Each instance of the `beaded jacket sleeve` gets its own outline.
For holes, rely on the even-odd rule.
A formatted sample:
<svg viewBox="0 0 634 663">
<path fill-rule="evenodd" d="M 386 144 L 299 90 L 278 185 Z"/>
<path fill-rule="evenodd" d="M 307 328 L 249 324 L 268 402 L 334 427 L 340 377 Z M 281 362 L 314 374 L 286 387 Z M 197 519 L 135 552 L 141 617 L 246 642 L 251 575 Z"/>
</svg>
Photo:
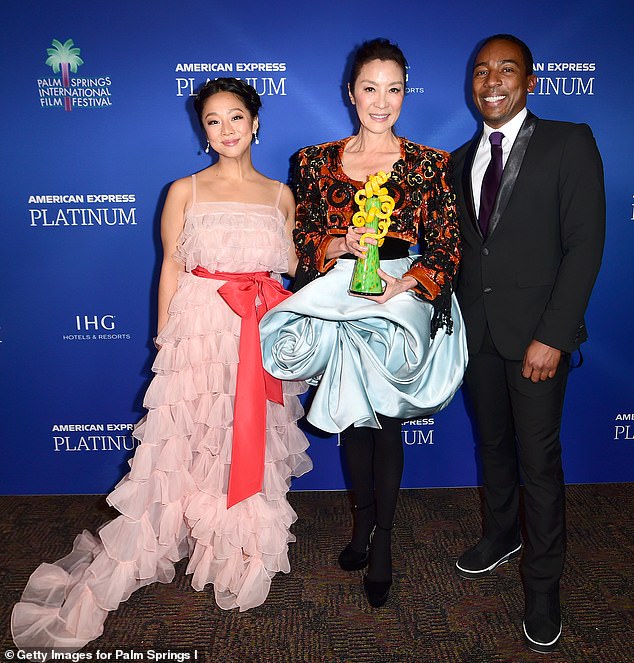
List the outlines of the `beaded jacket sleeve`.
<svg viewBox="0 0 634 663">
<path fill-rule="evenodd" d="M 419 244 L 421 256 L 415 259 L 406 274 L 415 278 L 418 283 L 415 292 L 434 305 L 433 333 L 442 326 L 451 331 L 451 303 L 452 283 L 460 261 L 460 245 L 455 196 L 450 181 L 450 157 L 448 153 L 414 143 L 401 138 L 401 157 L 393 166 L 386 187 L 396 202 L 387 236 L 405 240 L 412 245 Z M 342 171 L 341 156 L 347 139 L 301 149 L 298 154 L 293 181 L 297 205 L 294 238 L 299 259 L 298 273 L 305 283 L 326 273 L 337 260 L 326 260 L 326 251 L 333 238 L 346 234 L 356 207 L 354 196 L 363 183 L 351 179 Z"/>
</svg>

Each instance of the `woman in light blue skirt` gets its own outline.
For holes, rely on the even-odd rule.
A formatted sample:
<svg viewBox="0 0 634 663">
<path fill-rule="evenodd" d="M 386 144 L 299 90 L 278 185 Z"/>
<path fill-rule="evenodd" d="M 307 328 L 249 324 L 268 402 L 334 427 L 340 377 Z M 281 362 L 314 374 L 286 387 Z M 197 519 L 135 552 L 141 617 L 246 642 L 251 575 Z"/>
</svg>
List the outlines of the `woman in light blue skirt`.
<svg viewBox="0 0 634 663">
<path fill-rule="evenodd" d="M 297 207 L 294 237 L 299 260 L 296 287 L 300 290 L 264 316 L 260 326 L 265 368 L 277 378 L 304 379 L 317 386 L 307 420 L 324 431 L 339 432 L 355 499 L 353 534 L 339 556 L 339 565 L 347 571 L 369 567 L 363 582 L 369 604 L 378 608 L 387 601 L 392 581 L 391 532 L 403 468 L 402 420 L 431 414 L 446 406 L 461 383 L 467 359 L 464 327 L 451 287 L 460 259 L 455 197 L 449 179 L 449 154 L 396 136 L 393 129 L 404 99 L 406 61 L 400 49 L 386 40 L 378 39 L 362 44 L 353 57 L 348 92 L 359 118 L 359 132 L 352 137 L 299 150 L 294 180 Z M 386 285 L 383 295 L 365 298 L 348 294 L 355 258 L 364 257 L 367 249 L 360 240 L 368 228 L 352 226 L 351 219 L 357 210 L 356 193 L 380 170 L 388 174 L 383 186 L 394 203 L 388 232 L 379 250 L 380 275 Z M 409 255 L 410 246 L 420 245 L 420 255 Z"/>
</svg>

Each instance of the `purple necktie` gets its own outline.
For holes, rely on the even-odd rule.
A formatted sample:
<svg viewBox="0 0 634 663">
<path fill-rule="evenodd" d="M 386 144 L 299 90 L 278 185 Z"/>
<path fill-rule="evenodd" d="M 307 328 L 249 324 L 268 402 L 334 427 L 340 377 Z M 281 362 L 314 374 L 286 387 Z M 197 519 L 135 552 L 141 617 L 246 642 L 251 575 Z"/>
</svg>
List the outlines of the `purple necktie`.
<svg viewBox="0 0 634 663">
<path fill-rule="evenodd" d="M 483 237 L 487 237 L 490 216 L 493 208 L 503 172 L 502 151 L 501 143 L 504 136 L 501 132 L 492 132 L 489 137 L 491 145 L 491 158 L 484 175 L 482 185 L 478 223 L 482 233 Z"/>
</svg>

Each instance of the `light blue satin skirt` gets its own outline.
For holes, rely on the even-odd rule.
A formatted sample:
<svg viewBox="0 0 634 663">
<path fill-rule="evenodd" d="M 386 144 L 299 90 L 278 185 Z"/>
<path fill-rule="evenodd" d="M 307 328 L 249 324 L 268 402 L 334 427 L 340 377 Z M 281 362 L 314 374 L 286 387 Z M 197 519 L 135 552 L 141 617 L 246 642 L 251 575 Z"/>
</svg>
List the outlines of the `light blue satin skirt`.
<svg viewBox="0 0 634 663">
<path fill-rule="evenodd" d="M 437 412 L 447 405 L 461 384 L 468 358 L 464 325 L 456 299 L 452 297 L 453 334 L 448 335 L 443 327 L 430 339 L 433 306 L 410 293 L 401 293 L 384 304 L 347 294 L 355 260 L 339 260 L 333 269 L 266 313 L 260 324 L 264 368 L 274 376 L 284 380 L 305 380 L 317 387 L 307 418 L 311 424 L 324 431 L 338 433 L 351 425 L 380 428 L 376 413 L 400 419 L 418 418 Z M 389 274 L 400 277 L 410 266 L 411 258 L 381 261 L 381 268 Z"/>
</svg>

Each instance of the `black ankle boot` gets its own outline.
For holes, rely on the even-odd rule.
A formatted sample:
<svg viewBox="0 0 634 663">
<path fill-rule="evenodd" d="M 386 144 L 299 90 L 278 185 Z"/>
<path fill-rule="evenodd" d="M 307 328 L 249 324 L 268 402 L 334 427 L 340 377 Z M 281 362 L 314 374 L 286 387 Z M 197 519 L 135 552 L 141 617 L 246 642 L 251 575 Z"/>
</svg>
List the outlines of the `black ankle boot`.
<svg viewBox="0 0 634 663">
<path fill-rule="evenodd" d="M 377 608 L 383 606 L 387 601 L 392 583 L 391 558 L 391 533 L 392 527 L 386 528 L 376 525 L 374 535 L 370 547 L 369 555 L 370 573 L 374 567 L 378 566 L 378 555 L 386 556 L 386 559 L 381 560 L 382 565 L 389 568 L 389 578 L 385 580 L 376 581 L 368 579 L 368 574 L 364 575 L 363 582 L 364 588 L 369 604 L 373 607 Z M 387 537 L 387 543 L 384 541 L 377 545 L 379 539 Z M 379 546 L 382 550 L 379 552 Z"/>
<path fill-rule="evenodd" d="M 346 571 L 351 571 L 360 570 L 366 567 L 369 562 L 369 542 L 374 531 L 374 502 L 361 507 L 355 506 L 354 511 L 354 531 L 360 526 L 360 520 L 359 513 L 372 509 L 372 513 L 367 513 L 363 515 L 371 518 L 372 526 L 369 531 L 368 543 L 363 551 L 359 551 L 352 547 L 352 543 L 347 544 L 338 557 L 338 562 L 341 568 Z"/>
<path fill-rule="evenodd" d="M 390 589 L 392 584 L 392 580 L 386 581 L 376 582 L 368 580 L 367 575 L 363 577 L 364 589 L 369 603 L 372 607 L 377 608 L 381 607 L 388 601 Z"/>
</svg>

